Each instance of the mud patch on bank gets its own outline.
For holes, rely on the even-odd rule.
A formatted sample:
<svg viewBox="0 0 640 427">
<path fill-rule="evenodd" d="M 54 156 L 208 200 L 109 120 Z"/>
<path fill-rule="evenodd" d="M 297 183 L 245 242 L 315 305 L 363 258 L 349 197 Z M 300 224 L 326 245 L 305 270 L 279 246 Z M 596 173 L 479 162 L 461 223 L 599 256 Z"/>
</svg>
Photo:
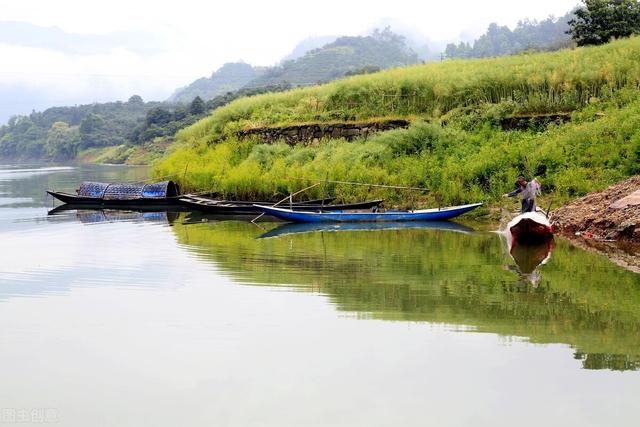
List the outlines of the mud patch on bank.
<svg viewBox="0 0 640 427">
<path fill-rule="evenodd" d="M 600 192 L 591 193 L 553 212 L 551 216 L 552 223 L 557 231 L 570 237 L 581 237 L 588 240 L 611 241 L 622 241 L 640 244 L 640 174 L 620 183 L 614 185 Z"/>
</svg>

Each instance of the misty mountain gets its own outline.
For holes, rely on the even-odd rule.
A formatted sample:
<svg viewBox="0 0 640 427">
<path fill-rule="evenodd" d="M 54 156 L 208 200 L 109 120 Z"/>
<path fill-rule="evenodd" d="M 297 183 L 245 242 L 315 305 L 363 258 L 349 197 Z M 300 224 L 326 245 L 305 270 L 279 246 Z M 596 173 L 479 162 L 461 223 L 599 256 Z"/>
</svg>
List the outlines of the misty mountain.
<svg viewBox="0 0 640 427">
<path fill-rule="evenodd" d="M 381 31 L 376 29 L 370 36 L 340 37 L 318 48 L 314 48 L 296 58 L 300 50 L 332 37 L 317 37 L 304 39 L 289 56 L 297 59 L 285 59 L 276 67 L 258 68 L 242 63 L 228 63 L 212 74 L 211 77 L 198 79 L 186 87 L 177 90 L 168 101 L 175 102 L 190 102 L 196 95 L 208 101 L 217 95 L 243 88 L 257 88 L 276 85 L 289 85 L 296 86 L 313 84 L 363 72 L 418 63 L 418 55 L 408 46 L 404 37 L 392 32 L 388 27 Z"/>
<path fill-rule="evenodd" d="M 185 103 L 190 102 L 197 96 L 207 100 L 226 93 L 235 91 L 243 87 L 253 80 L 259 77 L 264 71 L 264 67 L 254 67 L 246 63 L 238 62 L 236 63 L 226 63 L 208 78 L 200 78 L 187 86 L 176 90 L 173 94 L 167 101 Z"/>
<path fill-rule="evenodd" d="M 341 37 L 323 47 L 309 51 L 304 55 L 296 60 L 284 61 L 281 65 L 267 69 L 263 75 L 250 83 L 253 87 L 286 82 L 295 86 L 313 84 L 342 77 L 360 69 L 374 67 L 382 69 L 412 64 L 419 62 L 417 54 L 407 45 L 404 37 L 394 33 L 388 27 L 381 31 L 376 29 L 370 36 Z"/>
<path fill-rule="evenodd" d="M 365 34 L 371 33 L 377 28 L 391 28 L 395 33 L 403 36 L 408 47 L 412 49 L 418 56 L 419 60 L 424 61 L 429 61 L 440 60 L 440 56 L 446 45 L 446 42 L 433 40 L 423 34 L 422 29 L 411 26 L 397 19 L 388 17 L 377 21 Z"/>
<path fill-rule="evenodd" d="M 339 37 L 335 36 L 310 36 L 298 43 L 292 51 L 282 59 L 282 62 L 295 60 L 305 55 L 309 51 L 320 48 L 335 41 Z"/>
</svg>

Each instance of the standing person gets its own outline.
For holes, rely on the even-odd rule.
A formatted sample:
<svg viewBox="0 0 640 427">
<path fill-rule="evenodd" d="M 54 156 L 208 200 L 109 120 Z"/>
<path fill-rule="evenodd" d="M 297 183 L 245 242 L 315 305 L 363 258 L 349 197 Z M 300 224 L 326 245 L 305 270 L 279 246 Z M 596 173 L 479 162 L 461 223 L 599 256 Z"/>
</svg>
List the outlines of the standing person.
<svg viewBox="0 0 640 427">
<path fill-rule="evenodd" d="M 522 175 L 517 178 L 515 185 L 515 189 L 511 192 L 504 195 L 504 197 L 513 197 L 520 193 L 522 198 L 521 205 L 521 213 L 530 212 L 536 212 L 536 203 L 535 205 L 536 198 L 540 193 L 540 185 L 535 178 L 528 182 L 525 179 Z"/>
</svg>

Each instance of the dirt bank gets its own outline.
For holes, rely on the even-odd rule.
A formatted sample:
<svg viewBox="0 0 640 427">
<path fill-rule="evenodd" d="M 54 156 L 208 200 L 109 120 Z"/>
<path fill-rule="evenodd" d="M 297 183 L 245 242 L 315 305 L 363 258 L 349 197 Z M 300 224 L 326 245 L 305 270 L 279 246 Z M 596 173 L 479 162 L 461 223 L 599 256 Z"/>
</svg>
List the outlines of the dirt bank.
<svg viewBox="0 0 640 427">
<path fill-rule="evenodd" d="M 551 216 L 552 223 L 559 233 L 573 237 L 578 236 L 587 239 L 640 243 L 640 174 L 620 183 L 614 185 L 600 192 L 591 193 L 565 206 L 554 211 Z"/>
</svg>

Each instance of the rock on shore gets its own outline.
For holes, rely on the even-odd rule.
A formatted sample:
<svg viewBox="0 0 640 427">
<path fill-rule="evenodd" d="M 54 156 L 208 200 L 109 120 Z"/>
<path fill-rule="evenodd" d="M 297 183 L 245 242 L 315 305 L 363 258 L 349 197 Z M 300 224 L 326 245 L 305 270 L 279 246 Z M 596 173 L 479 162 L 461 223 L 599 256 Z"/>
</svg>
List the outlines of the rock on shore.
<svg viewBox="0 0 640 427">
<path fill-rule="evenodd" d="M 578 235 L 588 238 L 606 240 L 627 241 L 640 243 L 640 174 L 620 183 L 614 185 L 600 192 L 591 193 L 553 212 L 551 218 L 553 225 L 560 233 L 568 235 Z"/>
</svg>

